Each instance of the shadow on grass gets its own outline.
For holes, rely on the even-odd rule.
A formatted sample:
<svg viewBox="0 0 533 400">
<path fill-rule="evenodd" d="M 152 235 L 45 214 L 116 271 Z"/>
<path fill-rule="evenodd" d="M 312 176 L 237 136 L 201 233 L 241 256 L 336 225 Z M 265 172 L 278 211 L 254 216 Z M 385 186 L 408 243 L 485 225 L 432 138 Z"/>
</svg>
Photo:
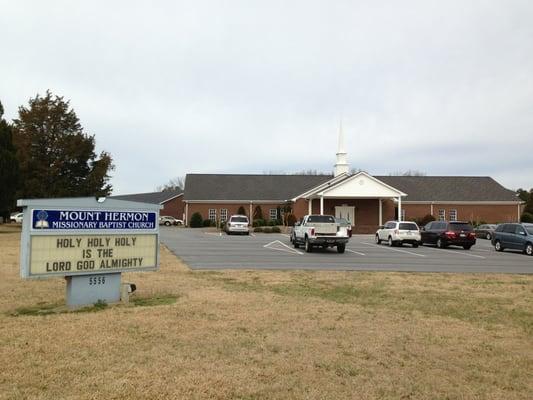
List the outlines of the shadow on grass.
<svg viewBox="0 0 533 400">
<path fill-rule="evenodd" d="M 71 313 L 90 313 L 102 311 L 111 307 L 104 301 L 99 300 L 92 305 L 75 309 L 70 309 L 64 304 L 44 304 L 28 307 L 22 307 L 18 308 L 13 311 L 8 313 L 9 316 L 17 317 L 20 316 L 41 316 L 62 314 Z M 160 295 L 160 296 L 141 298 L 133 298 L 128 305 L 123 305 L 119 302 L 111 308 L 119 307 L 144 306 L 156 306 L 174 304 L 177 300 L 178 296 L 174 295 Z"/>
</svg>

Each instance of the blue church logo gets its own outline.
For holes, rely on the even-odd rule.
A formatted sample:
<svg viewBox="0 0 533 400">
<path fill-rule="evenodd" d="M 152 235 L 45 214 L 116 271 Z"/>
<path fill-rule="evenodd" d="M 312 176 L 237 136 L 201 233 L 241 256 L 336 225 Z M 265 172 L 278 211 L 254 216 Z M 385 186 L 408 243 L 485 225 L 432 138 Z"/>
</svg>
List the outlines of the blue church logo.
<svg viewBox="0 0 533 400">
<path fill-rule="evenodd" d="M 45 229 L 50 227 L 47 220 L 48 218 L 48 214 L 45 210 L 41 210 L 36 213 L 37 220 L 35 223 L 35 228 Z"/>
</svg>

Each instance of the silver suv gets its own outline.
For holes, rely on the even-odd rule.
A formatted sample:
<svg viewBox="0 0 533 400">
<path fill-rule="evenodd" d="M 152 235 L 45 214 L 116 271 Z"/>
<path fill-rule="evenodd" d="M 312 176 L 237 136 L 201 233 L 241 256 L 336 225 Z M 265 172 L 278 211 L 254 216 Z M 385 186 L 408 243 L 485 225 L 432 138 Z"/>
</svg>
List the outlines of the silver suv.
<svg viewBox="0 0 533 400">
<path fill-rule="evenodd" d="M 387 242 L 389 246 L 401 245 L 404 243 L 408 243 L 412 245 L 412 247 L 418 247 L 421 240 L 421 236 L 419 228 L 415 222 L 401 221 L 388 221 L 385 225 L 380 227 L 377 231 L 375 237 L 376 244 L 380 244 L 383 240 Z"/>
<path fill-rule="evenodd" d="M 234 233 L 243 233 L 249 236 L 249 221 L 247 215 L 233 215 L 226 221 L 225 230 L 228 235 Z"/>
</svg>

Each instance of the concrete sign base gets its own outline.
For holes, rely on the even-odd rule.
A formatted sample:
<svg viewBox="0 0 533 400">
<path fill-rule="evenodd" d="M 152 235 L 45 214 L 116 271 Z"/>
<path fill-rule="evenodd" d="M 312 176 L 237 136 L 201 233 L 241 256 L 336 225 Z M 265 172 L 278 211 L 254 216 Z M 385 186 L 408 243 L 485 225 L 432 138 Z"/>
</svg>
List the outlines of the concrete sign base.
<svg viewBox="0 0 533 400">
<path fill-rule="evenodd" d="M 110 274 L 100 274 L 73 276 L 66 276 L 67 283 L 66 292 L 67 306 L 73 308 L 81 306 L 96 304 L 99 300 L 108 303 L 120 302 L 121 296 L 121 273 L 112 273 Z"/>
</svg>

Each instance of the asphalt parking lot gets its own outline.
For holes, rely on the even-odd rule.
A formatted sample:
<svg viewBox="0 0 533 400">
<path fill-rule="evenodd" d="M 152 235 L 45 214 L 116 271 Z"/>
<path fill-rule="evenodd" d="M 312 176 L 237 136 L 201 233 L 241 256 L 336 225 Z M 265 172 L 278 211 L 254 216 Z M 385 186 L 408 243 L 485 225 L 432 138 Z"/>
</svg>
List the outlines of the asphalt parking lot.
<svg viewBox="0 0 533 400">
<path fill-rule="evenodd" d="M 201 270 L 232 269 L 311 270 L 363 270 L 386 271 L 439 272 L 533 273 L 533 258 L 522 253 L 508 251 L 501 253 L 495 251 L 488 240 L 478 239 L 476 245 L 470 250 L 451 247 L 442 250 L 432 246 L 422 246 L 415 249 L 408 245 L 391 248 L 384 244 L 375 245 L 373 235 L 357 235 L 351 238 L 344 254 L 338 254 L 335 248 L 323 250 L 316 249 L 311 253 L 306 253 L 301 249 L 294 249 L 289 241 L 289 236 L 284 234 L 274 234 L 228 235 L 196 229 L 169 227 L 161 227 L 161 242 L 193 269 Z"/>
</svg>

